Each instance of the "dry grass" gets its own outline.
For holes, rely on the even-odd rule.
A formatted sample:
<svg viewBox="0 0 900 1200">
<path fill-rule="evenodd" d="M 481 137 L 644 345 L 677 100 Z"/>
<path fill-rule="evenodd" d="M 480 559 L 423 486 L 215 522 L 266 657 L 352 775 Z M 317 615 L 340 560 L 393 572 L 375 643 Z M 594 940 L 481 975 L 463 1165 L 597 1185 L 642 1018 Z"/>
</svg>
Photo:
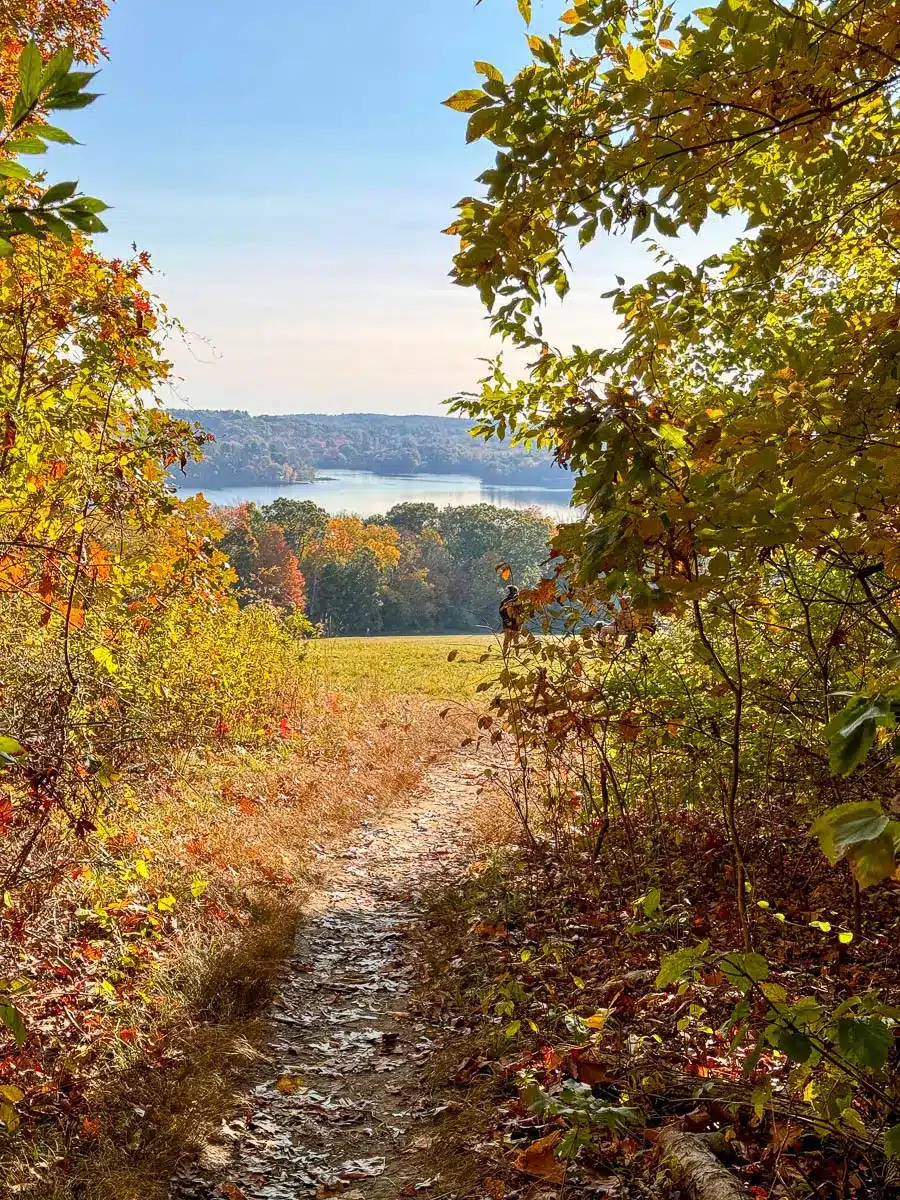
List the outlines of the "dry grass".
<svg viewBox="0 0 900 1200">
<path fill-rule="evenodd" d="M 461 708 L 442 720 L 428 671 L 409 674 L 394 658 L 409 659 L 409 647 L 379 639 L 377 651 L 356 652 L 355 665 L 310 685 L 293 735 L 246 747 L 225 747 L 173 766 L 172 777 L 136 810 L 120 814 L 116 854 L 147 863 L 147 880 L 97 873 L 89 884 L 107 905 L 124 892 L 150 906 L 162 892 L 178 900 L 159 953 L 128 992 L 98 1008 L 98 1023 L 67 1032 L 55 1051 L 57 1069 L 81 1061 L 76 1101 L 39 1123 L 26 1112 L 21 1133 L 0 1150 L 0 1164 L 9 1194 L 48 1200 L 164 1200 L 176 1164 L 210 1146 L 210 1135 L 232 1109 L 248 1066 L 265 1042 L 264 1007 L 278 982 L 310 889 L 318 883 L 320 847 L 337 841 L 363 817 L 409 801 L 423 783 L 430 765 L 452 753 L 471 725 Z M 83 879 L 70 884 L 72 906 L 85 903 Z M 456 698 L 467 702 L 475 686 L 460 675 Z M 398 675 L 410 680 L 406 695 L 393 691 Z M 203 877 L 203 897 L 192 897 L 191 884 Z M 125 1027 L 130 1032 L 127 1045 L 115 1033 Z M 43 1057 L 53 1060 L 48 1038 Z"/>
</svg>

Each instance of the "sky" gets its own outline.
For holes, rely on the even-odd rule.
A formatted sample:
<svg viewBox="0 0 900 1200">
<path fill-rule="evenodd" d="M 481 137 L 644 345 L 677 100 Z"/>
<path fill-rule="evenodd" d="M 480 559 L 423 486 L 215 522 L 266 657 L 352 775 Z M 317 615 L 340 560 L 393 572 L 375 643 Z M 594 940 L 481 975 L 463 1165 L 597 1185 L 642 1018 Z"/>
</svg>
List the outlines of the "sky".
<svg viewBox="0 0 900 1200">
<path fill-rule="evenodd" d="M 494 155 L 488 142 L 465 146 L 465 118 L 440 105 L 457 88 L 476 85 L 473 59 L 488 59 L 510 75 L 529 57 L 515 0 L 390 0 L 349 0 L 329 5 L 293 0 L 115 0 L 105 35 L 110 57 L 97 84 L 104 97 L 66 123 L 84 145 L 67 149 L 52 178 L 80 178 L 83 189 L 113 205 L 99 248 L 110 255 L 125 253 L 132 242 L 151 253 L 156 273 L 152 288 L 188 332 L 170 347 L 178 382 L 166 401 L 196 408 L 239 408 L 259 413 L 368 411 L 439 414 L 446 398 L 477 383 L 481 357 L 495 353 L 476 292 L 454 286 L 447 276 L 455 243 L 440 232 L 453 218 L 452 207 Z M 573 294 L 549 316 L 553 339 L 602 346 L 615 337 L 613 318 L 601 296 L 617 274 L 643 274 L 641 252 L 619 241 L 595 249 L 579 273 Z M 553 29 L 564 3 L 536 0 L 534 28 Z"/>
</svg>

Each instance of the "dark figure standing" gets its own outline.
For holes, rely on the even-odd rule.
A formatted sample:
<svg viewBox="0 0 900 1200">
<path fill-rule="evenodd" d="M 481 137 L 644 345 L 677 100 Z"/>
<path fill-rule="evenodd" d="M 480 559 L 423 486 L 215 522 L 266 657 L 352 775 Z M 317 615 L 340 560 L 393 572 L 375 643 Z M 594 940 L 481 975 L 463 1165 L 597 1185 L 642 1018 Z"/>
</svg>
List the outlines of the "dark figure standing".
<svg viewBox="0 0 900 1200">
<path fill-rule="evenodd" d="M 504 642 L 508 643 L 512 636 L 519 632 L 521 627 L 521 617 L 518 600 L 519 592 L 518 587 L 510 586 L 506 596 L 500 605 L 499 609 L 504 635 Z"/>
</svg>

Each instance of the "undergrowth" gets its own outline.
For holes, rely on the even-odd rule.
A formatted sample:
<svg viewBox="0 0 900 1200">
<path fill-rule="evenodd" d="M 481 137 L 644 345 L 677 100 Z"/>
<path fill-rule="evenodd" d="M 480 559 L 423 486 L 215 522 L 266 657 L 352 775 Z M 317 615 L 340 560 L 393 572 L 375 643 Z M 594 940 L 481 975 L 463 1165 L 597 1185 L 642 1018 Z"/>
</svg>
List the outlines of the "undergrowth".
<svg viewBox="0 0 900 1200">
<path fill-rule="evenodd" d="M 757 872 L 752 935 L 768 947 L 763 995 L 749 990 L 731 964 L 740 926 L 734 907 L 727 844 L 716 823 L 685 813 L 681 837 L 671 843 L 663 875 L 650 853 L 633 862 L 623 830 L 612 834 L 599 856 L 586 846 L 563 861 L 551 846 L 527 847 L 517 837 L 488 851 L 459 885 L 433 895 L 422 947 L 429 965 L 425 995 L 444 1046 L 431 1071 L 450 1104 L 442 1135 L 452 1178 L 463 1194 L 486 1190 L 497 1199 L 528 1193 L 535 1181 L 611 1195 L 664 1195 L 672 1183 L 657 1151 L 657 1135 L 667 1124 L 716 1138 L 724 1160 L 756 1200 L 775 1195 L 887 1196 L 897 1182 L 881 1151 L 877 1097 L 865 1118 L 849 1129 L 846 1108 L 852 1095 L 865 1113 L 864 1092 L 823 1057 L 796 1090 L 796 1062 L 763 1039 L 758 1051 L 735 1035 L 742 1001 L 758 1022 L 771 998 L 813 997 L 822 1012 L 834 1012 L 864 985 L 891 997 L 900 983 L 900 952 L 890 937 L 895 913 L 884 893 L 867 904 L 864 935 L 851 943 L 836 937 L 845 909 L 845 883 L 801 842 Z M 651 820 L 636 813 L 630 835 L 649 850 L 657 837 Z M 677 959 L 702 941 L 707 947 L 695 971 L 679 969 Z M 863 1072 L 850 1063 L 843 1068 L 857 1078 L 868 1073 L 876 1089 L 880 1072 Z"/>
</svg>

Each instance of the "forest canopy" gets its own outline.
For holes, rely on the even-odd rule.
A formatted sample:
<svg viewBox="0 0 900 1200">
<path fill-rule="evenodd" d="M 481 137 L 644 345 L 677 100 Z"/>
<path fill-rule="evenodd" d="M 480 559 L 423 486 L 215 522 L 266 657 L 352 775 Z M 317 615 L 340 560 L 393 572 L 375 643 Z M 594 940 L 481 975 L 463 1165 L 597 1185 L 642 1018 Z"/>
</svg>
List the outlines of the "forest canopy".
<svg viewBox="0 0 900 1200">
<path fill-rule="evenodd" d="M 249 504 L 214 511 L 227 532 L 221 544 L 237 576 L 235 587 L 242 604 L 269 602 L 294 615 L 294 629 L 305 629 L 295 618 L 305 614 L 311 623 L 331 635 L 455 631 L 494 631 L 499 627 L 498 607 L 508 582 L 533 588 L 545 573 L 553 524 L 532 510 L 512 510 L 484 504 L 441 508 L 429 503 L 400 503 L 383 515 L 365 520 L 353 516 L 333 518 L 313 502 L 281 498 L 262 508 Z"/>
</svg>

